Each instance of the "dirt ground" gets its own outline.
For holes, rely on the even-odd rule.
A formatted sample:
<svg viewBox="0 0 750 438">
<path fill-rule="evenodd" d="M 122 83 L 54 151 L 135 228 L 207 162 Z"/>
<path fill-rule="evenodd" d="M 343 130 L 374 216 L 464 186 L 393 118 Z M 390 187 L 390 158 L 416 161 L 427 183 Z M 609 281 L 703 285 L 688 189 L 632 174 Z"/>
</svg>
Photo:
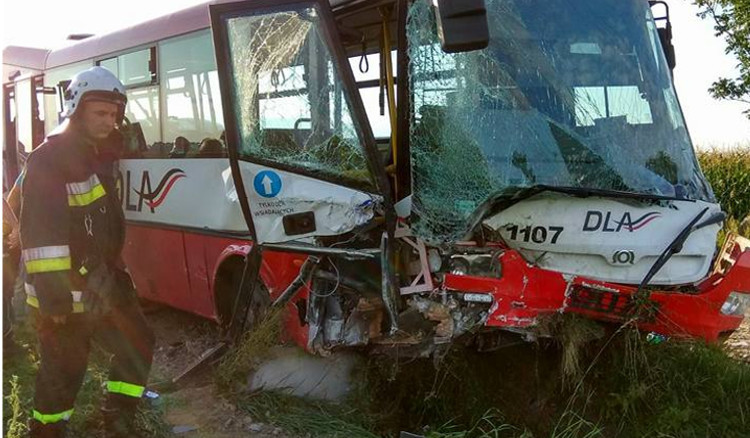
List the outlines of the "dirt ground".
<svg viewBox="0 0 750 438">
<path fill-rule="evenodd" d="M 255 421 L 248 414 L 237 410 L 235 406 L 220 395 L 213 381 L 213 373 L 215 366 L 209 365 L 199 369 L 173 385 L 167 384 L 171 379 L 179 375 L 205 351 L 221 340 L 218 328 L 214 323 L 205 319 L 169 308 L 156 306 L 147 310 L 147 317 L 156 335 L 157 342 L 151 378 L 152 386 L 156 388 L 164 387 L 157 402 L 163 404 L 167 421 L 172 427 L 173 434 L 179 437 L 233 438 L 238 436 L 288 438 L 295 438 L 274 426 Z"/>
<path fill-rule="evenodd" d="M 740 328 L 736 331 L 725 341 L 724 345 L 728 353 L 733 357 L 746 363 L 750 364 L 750 307 L 746 312 L 745 318 Z"/>
</svg>

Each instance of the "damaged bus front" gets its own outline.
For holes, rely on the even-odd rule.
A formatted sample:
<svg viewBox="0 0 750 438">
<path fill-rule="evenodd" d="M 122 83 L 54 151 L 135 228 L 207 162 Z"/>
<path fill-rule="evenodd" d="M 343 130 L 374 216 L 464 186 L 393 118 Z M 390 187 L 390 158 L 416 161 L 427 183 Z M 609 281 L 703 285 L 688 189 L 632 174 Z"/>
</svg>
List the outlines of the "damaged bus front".
<svg viewBox="0 0 750 438">
<path fill-rule="evenodd" d="M 239 302 L 234 316 L 244 315 L 255 294 L 268 293 L 276 305 L 289 307 L 291 336 L 317 351 L 352 345 L 414 345 L 423 352 L 454 339 L 499 328 L 530 333 L 548 316 L 571 311 L 603 322 L 634 322 L 643 329 L 666 335 L 713 339 L 740 326 L 744 294 L 750 293 L 750 253 L 747 240 L 733 235 L 716 256 L 715 240 L 725 217 L 697 163 L 671 78 L 668 32 L 658 30 L 648 2 L 639 0 L 551 0 L 542 4 L 529 0 L 448 1 L 408 0 L 367 2 L 335 1 L 328 2 L 258 1 L 210 6 L 234 181 L 254 243 L 246 269 L 253 287 Z M 273 264 L 292 259 L 274 257 L 279 253 L 303 254 L 295 281 L 274 281 Z M 373 79 L 366 79 L 370 60 L 381 64 Z M 379 135 L 378 105 L 388 135 Z M 381 95 L 366 92 L 376 86 Z"/>
</svg>

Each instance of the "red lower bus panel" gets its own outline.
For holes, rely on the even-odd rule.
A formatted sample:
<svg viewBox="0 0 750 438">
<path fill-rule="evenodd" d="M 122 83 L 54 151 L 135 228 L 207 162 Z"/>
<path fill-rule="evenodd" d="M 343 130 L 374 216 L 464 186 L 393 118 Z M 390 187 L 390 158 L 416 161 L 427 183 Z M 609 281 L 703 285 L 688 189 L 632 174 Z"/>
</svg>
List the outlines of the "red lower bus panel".
<svg viewBox="0 0 750 438">
<path fill-rule="evenodd" d="M 493 303 L 486 325 L 497 327 L 527 327 L 535 324 L 538 317 L 555 313 L 571 312 L 585 315 L 594 319 L 620 323 L 632 321 L 641 329 L 657 332 L 666 335 L 685 338 L 696 337 L 715 342 L 721 333 L 737 329 L 744 317 L 724 314 L 719 311 L 731 292 L 750 293 L 750 251 L 743 252 L 725 275 L 715 278 L 709 286 L 694 294 L 662 291 L 654 291 L 643 298 L 636 298 L 634 287 L 569 276 L 535 267 L 529 264 L 516 251 L 508 251 L 499 257 L 502 264 L 502 278 L 488 278 L 445 274 L 445 288 L 459 292 L 487 293 L 493 295 Z"/>
<path fill-rule="evenodd" d="M 192 311 L 190 287 L 188 280 L 188 268 L 186 264 L 183 237 L 183 232 L 174 230 L 162 229 L 132 225 L 127 225 L 126 239 L 123 255 L 139 294 L 145 298 L 164 303 L 186 311 Z"/>
</svg>

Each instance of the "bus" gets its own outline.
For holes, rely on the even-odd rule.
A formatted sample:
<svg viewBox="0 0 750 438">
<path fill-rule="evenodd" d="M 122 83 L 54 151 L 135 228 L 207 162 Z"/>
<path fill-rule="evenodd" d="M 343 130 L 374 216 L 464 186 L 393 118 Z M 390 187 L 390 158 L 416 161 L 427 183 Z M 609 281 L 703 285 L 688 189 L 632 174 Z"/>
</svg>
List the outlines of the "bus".
<svg viewBox="0 0 750 438">
<path fill-rule="evenodd" d="M 529 0 L 259 0 L 235 2 L 213 1 L 48 52 L 9 47 L 4 54 L 4 163 L 10 181 L 24 156 L 59 124 L 64 90 L 74 73 L 97 64 L 114 72 L 127 88 L 126 150 L 120 164 L 119 192 L 128 225 L 124 257 L 140 296 L 220 322 L 236 333 L 248 328 L 273 307 L 285 308 L 285 335 L 314 353 L 349 346 L 394 347 L 426 355 L 457 339 L 477 339 L 477 345 L 495 345 L 510 332 L 533 338 L 546 319 L 570 312 L 605 323 L 629 323 L 660 335 L 715 340 L 741 325 L 745 295 L 750 293 L 750 251 L 747 239 L 731 234 L 718 252 L 715 241 L 725 217 L 698 164 L 672 81 L 674 58 L 667 4 L 642 0 L 550 0 L 542 9 Z M 201 142 L 219 143 L 221 152 L 202 153 Z M 667 13 L 654 19 L 653 9 L 661 7 Z"/>
</svg>

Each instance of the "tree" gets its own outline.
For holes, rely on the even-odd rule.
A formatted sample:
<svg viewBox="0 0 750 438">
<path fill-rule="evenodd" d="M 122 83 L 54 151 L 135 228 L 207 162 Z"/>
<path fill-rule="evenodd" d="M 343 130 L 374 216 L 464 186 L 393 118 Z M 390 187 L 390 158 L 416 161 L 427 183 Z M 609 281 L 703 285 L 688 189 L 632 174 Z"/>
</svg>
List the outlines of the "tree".
<svg viewBox="0 0 750 438">
<path fill-rule="evenodd" d="M 695 4 L 702 10 L 698 15 L 702 18 L 711 17 L 715 23 L 716 36 L 723 36 L 727 44 L 726 53 L 735 55 L 739 62 L 739 78 L 720 78 L 713 83 L 709 91 L 714 98 L 739 101 L 750 105 L 750 0 L 693 0 Z M 750 119 L 750 107 L 743 112 Z"/>
</svg>

